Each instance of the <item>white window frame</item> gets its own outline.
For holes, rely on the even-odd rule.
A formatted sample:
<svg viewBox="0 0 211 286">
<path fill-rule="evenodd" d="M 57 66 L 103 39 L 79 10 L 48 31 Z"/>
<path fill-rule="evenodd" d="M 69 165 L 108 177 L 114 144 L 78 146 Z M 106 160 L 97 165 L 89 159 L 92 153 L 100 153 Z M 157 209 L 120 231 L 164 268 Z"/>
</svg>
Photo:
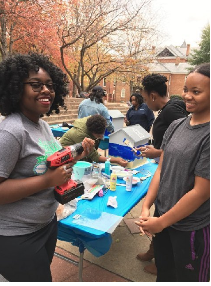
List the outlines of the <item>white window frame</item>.
<svg viewBox="0 0 211 286">
<path fill-rule="evenodd" d="M 103 87 L 106 87 L 106 78 L 107 77 L 103 78 Z"/>
<path fill-rule="evenodd" d="M 121 98 L 125 98 L 125 88 L 122 88 L 121 91 Z"/>
</svg>

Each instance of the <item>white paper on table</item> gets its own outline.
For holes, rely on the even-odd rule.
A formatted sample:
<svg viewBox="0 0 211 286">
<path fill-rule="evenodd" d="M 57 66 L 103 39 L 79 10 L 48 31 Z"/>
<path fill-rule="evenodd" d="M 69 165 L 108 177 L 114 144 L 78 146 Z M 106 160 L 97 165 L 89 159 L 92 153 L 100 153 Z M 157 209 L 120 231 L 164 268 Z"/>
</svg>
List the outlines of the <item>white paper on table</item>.
<svg viewBox="0 0 211 286">
<path fill-rule="evenodd" d="M 110 233 L 112 233 L 119 224 L 123 218 L 123 217 L 108 213 L 104 212 L 100 213 L 93 215 L 93 213 L 88 214 L 87 211 L 80 215 L 82 216 L 78 219 L 73 220 L 74 225 L 75 224 L 84 226 L 98 230 Z M 112 221 L 112 226 L 111 224 Z"/>
</svg>

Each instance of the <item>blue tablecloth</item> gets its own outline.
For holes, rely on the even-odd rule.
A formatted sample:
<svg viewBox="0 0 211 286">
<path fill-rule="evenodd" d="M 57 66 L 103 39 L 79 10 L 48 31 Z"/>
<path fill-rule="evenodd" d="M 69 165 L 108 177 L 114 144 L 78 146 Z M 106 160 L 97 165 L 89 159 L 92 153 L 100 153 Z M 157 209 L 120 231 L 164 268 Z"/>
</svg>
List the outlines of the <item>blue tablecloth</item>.
<svg viewBox="0 0 211 286">
<path fill-rule="evenodd" d="M 104 139 L 102 140 L 100 140 L 99 148 L 103 150 L 105 150 L 109 149 L 109 136 L 105 135 L 104 135 Z"/>
<path fill-rule="evenodd" d="M 127 192 L 124 186 L 118 186 L 115 192 L 109 190 L 103 197 L 95 196 L 91 201 L 87 200 L 78 200 L 77 210 L 70 216 L 58 222 L 58 239 L 70 242 L 74 245 L 79 247 L 80 253 L 85 248 L 97 257 L 105 254 L 110 248 L 112 241 L 110 228 L 117 226 L 119 222 L 118 218 L 122 219 L 147 193 L 148 188 L 153 175 L 157 167 L 156 163 L 149 162 L 149 163 L 136 169 L 141 172 L 135 176 L 140 177 L 145 176 L 149 171 L 152 175 L 152 176 L 132 187 L 132 192 Z M 109 196 L 115 196 L 119 207 L 114 208 L 107 206 Z M 72 218 L 78 214 L 82 215 L 79 220 Z M 123 180 L 118 179 L 116 183 L 124 183 Z M 90 227 L 86 226 L 86 222 L 87 222 Z M 84 220 L 85 225 L 81 225 Z M 100 225 L 96 223 L 100 221 Z"/>
<path fill-rule="evenodd" d="M 50 127 L 55 138 L 56 137 L 62 137 L 64 133 L 66 133 L 69 129 L 68 127 L 64 127 L 57 125 L 51 125 Z M 73 125 L 69 125 L 72 127 L 73 127 Z"/>
</svg>

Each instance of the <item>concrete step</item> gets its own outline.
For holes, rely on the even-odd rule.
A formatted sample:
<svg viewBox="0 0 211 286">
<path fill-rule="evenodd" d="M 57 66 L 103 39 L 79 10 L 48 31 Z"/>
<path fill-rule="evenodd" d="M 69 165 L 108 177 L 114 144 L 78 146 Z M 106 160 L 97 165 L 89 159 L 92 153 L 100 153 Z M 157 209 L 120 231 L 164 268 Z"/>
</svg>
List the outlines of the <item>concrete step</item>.
<svg viewBox="0 0 211 286">
<path fill-rule="evenodd" d="M 66 121 L 71 119 L 75 119 L 77 118 L 77 114 L 73 114 L 71 117 L 70 114 L 64 114 L 66 115 L 58 114 L 56 115 L 45 116 L 43 119 L 47 122 L 51 121 L 55 121 L 59 120 L 62 121 L 60 120 Z"/>
<path fill-rule="evenodd" d="M 49 125 L 60 124 L 64 123 L 62 122 L 70 123 L 72 124 L 75 120 L 75 118 L 70 118 L 70 117 L 67 119 L 62 118 L 58 119 L 60 118 L 55 119 L 50 117 L 46 117 L 48 118 L 43 118 Z"/>
<path fill-rule="evenodd" d="M 75 116 L 75 114 L 78 114 L 78 109 L 76 108 L 72 109 L 74 108 L 71 108 L 71 107 L 66 110 L 64 110 L 64 109 L 60 107 L 60 112 L 61 113 L 57 114 L 54 112 L 53 111 L 52 115 L 71 115 Z"/>
<path fill-rule="evenodd" d="M 115 103 L 106 103 L 105 106 L 109 109 L 113 109 L 124 108 L 128 109 L 128 108 L 127 104 Z M 68 107 L 74 108 L 78 108 L 78 107 L 80 103 L 81 102 L 70 101 L 72 100 L 68 100 L 66 101 L 65 99 L 65 105 Z"/>
<path fill-rule="evenodd" d="M 52 121 L 53 122 L 49 121 L 51 122 L 46 122 L 50 125 L 54 125 L 57 124 L 55 125 L 62 124 L 64 122 L 65 122 L 69 124 L 73 124 L 75 120 L 76 119 L 71 119 L 67 121 L 60 120 Z"/>
<path fill-rule="evenodd" d="M 111 105 L 109 106 L 105 106 L 109 109 L 107 110 L 118 110 L 122 112 L 127 112 L 128 110 L 129 109 L 123 106 L 117 106 L 119 105 L 115 106 L 117 105 L 111 106 Z M 66 106 L 68 110 L 69 113 L 78 113 L 78 106 L 72 106 L 72 104 L 68 103 L 70 104 L 66 104 Z M 61 109 L 60 109 L 62 113 L 65 112 Z"/>
<path fill-rule="evenodd" d="M 67 97 L 63 100 L 65 100 L 65 102 L 74 102 L 79 104 L 79 103 L 85 99 L 81 98 L 75 98 L 71 97 Z"/>
<path fill-rule="evenodd" d="M 52 115 L 48 116 L 44 116 L 43 119 L 50 125 L 56 124 L 60 124 L 64 122 L 71 123 L 72 123 L 77 119 L 78 113 L 78 107 L 81 101 L 85 100 L 81 98 L 77 98 L 67 97 L 69 98 L 65 98 L 65 104 L 67 108 L 67 110 L 64 110 L 61 106 L 60 109 L 60 113 L 58 114 L 53 113 Z M 125 116 L 129 108 L 127 104 L 125 103 L 116 103 L 106 102 L 105 105 L 108 109 L 109 110 L 118 110 Z"/>
</svg>

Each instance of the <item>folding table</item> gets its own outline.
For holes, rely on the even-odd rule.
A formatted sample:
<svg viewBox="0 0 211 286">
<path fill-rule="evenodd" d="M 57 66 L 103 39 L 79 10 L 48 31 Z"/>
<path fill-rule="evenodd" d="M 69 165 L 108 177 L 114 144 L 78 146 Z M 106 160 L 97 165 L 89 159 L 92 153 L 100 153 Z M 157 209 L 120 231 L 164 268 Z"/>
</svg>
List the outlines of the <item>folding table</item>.
<svg viewBox="0 0 211 286">
<path fill-rule="evenodd" d="M 112 239 L 111 235 L 123 218 L 146 194 L 151 180 L 158 165 L 149 160 L 148 163 L 135 169 L 140 172 L 134 176 L 141 177 L 145 177 L 149 172 L 152 176 L 147 178 L 143 181 L 138 182 L 138 184 L 133 186 L 131 192 L 127 192 L 125 186 L 117 186 L 116 191 L 112 191 L 108 190 L 103 197 L 95 196 L 91 201 L 87 200 L 79 200 L 77 204 L 77 208 L 75 212 L 66 218 L 58 222 L 58 239 L 64 241 L 71 242 L 72 245 L 79 247 L 80 256 L 79 261 L 79 281 L 82 281 L 83 259 L 84 250 L 86 249 L 98 258 L 108 252 L 112 243 Z M 110 196 L 116 198 L 118 206 L 115 208 L 106 205 Z M 118 179 L 116 183 L 126 183 L 122 180 Z M 73 218 L 78 216 L 79 214 L 79 218 Z"/>
<path fill-rule="evenodd" d="M 63 127 L 58 124 L 54 125 L 50 125 L 50 127 L 55 138 L 56 137 L 62 137 L 64 133 L 65 133 L 70 129 L 67 127 Z M 74 126 L 72 125 L 68 124 L 72 127 Z"/>
</svg>

